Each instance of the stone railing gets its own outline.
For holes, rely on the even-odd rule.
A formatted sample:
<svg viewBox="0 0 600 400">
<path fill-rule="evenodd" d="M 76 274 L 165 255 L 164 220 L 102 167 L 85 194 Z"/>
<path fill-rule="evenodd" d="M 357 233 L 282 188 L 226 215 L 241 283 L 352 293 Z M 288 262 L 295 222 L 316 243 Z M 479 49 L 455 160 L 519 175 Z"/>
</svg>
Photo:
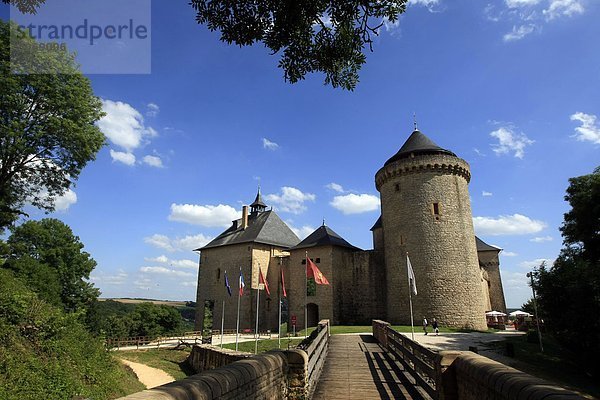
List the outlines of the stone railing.
<svg viewBox="0 0 600 400">
<path fill-rule="evenodd" d="M 187 362 L 194 371 L 198 373 L 219 368 L 234 362 L 242 360 L 252 356 L 252 353 L 240 352 L 234 350 L 224 349 L 211 345 L 197 345 L 192 347 L 191 352 L 187 359 Z"/>
<path fill-rule="evenodd" d="M 308 357 L 307 370 L 307 374 L 308 398 L 311 398 L 317 384 L 323 368 L 327 354 L 328 353 L 330 332 L 329 320 L 322 320 L 310 336 L 300 343 L 297 348 L 305 351 Z"/>
<path fill-rule="evenodd" d="M 300 348 L 285 351 L 275 350 L 261 354 L 247 356 L 243 353 L 222 351 L 214 346 L 195 346 L 189 359 L 196 370 L 222 365 L 220 367 L 202 372 L 184 379 L 122 398 L 121 400 L 191 400 L 195 399 L 208 400 L 218 399 L 229 400 L 256 398 L 279 400 L 303 400 L 310 399 L 320 375 L 328 347 L 329 332 L 329 321 L 321 321 L 318 327 L 309 338 L 302 342 L 304 349 Z M 240 361 L 235 361 L 235 357 L 243 357 Z M 207 360 L 200 359 L 207 356 Z"/>
<path fill-rule="evenodd" d="M 499 400 L 556 399 L 584 399 L 576 393 L 569 391 L 520 371 L 472 352 L 462 351 L 447 351 L 433 352 L 393 330 L 387 322 L 373 320 L 373 335 L 379 341 L 381 346 L 395 356 L 398 361 L 413 375 L 417 384 L 422 388 L 435 400 L 468 400 L 491 399 Z"/>
</svg>

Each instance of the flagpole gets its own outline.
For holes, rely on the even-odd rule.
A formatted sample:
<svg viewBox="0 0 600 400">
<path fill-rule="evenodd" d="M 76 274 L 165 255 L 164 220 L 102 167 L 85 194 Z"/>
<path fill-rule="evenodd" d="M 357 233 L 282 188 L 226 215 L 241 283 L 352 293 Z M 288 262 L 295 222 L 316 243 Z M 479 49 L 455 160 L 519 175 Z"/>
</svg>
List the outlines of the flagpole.
<svg viewBox="0 0 600 400">
<path fill-rule="evenodd" d="M 223 345 L 223 339 L 224 321 L 224 314 L 225 304 L 225 300 L 223 300 L 222 303 L 222 313 L 221 330 L 221 337 L 220 346 L 222 349 Z"/>
<path fill-rule="evenodd" d="M 238 351 L 238 347 L 239 329 L 239 321 L 240 307 L 240 303 L 241 297 L 240 288 L 238 288 L 238 297 L 237 312 L 236 331 L 236 343 L 235 350 Z M 240 280 L 241 274 L 241 266 L 240 269 L 240 277 L 238 277 L 238 286 L 242 285 L 241 284 Z"/>
<path fill-rule="evenodd" d="M 412 293 L 410 273 L 408 269 L 409 268 L 408 263 L 409 261 L 408 256 L 408 252 L 406 253 L 407 259 L 407 269 L 408 281 L 409 301 L 410 307 L 411 327 L 411 332 L 413 342 L 414 340 L 414 321 L 413 314 L 412 297 Z"/>
<path fill-rule="evenodd" d="M 256 315 L 256 319 L 255 338 L 255 354 L 257 354 L 258 344 L 258 334 L 259 314 L 259 302 L 260 292 L 260 288 L 258 285 L 257 290 L 257 298 Z M 260 264 L 259 267 L 260 269 Z"/>
<path fill-rule="evenodd" d="M 305 252 L 306 263 L 305 272 L 305 303 L 304 307 L 305 325 L 305 338 L 306 340 L 308 327 L 307 324 L 307 293 L 308 287 L 307 289 L 308 283 L 308 255 L 306 250 Z"/>
<path fill-rule="evenodd" d="M 281 348 L 281 287 L 278 288 L 279 307 L 278 326 L 278 348 Z M 279 279 L 281 280 L 281 273 Z M 280 259 L 279 259 L 280 261 L 282 260 Z M 280 267 L 281 269 L 281 264 Z"/>
</svg>

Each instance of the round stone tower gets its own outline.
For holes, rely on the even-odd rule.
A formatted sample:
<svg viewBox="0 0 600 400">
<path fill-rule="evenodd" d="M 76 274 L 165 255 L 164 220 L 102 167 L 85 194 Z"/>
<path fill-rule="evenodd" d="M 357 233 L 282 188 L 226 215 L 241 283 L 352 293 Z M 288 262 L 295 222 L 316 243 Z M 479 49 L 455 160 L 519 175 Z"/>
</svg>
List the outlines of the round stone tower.
<svg viewBox="0 0 600 400">
<path fill-rule="evenodd" d="M 430 321 L 434 317 L 443 325 L 481 329 L 486 329 L 484 292 L 483 294 L 468 188 L 470 169 L 468 163 L 451 152 L 440 147 L 416 129 L 397 153 L 376 173 L 375 182 L 381 198 L 383 237 L 386 268 L 387 304 L 387 320 L 393 323 L 410 324 L 409 294 L 406 256 L 408 252 L 414 272 L 418 294 L 412 296 L 415 324 L 419 326 L 424 316 Z"/>
</svg>

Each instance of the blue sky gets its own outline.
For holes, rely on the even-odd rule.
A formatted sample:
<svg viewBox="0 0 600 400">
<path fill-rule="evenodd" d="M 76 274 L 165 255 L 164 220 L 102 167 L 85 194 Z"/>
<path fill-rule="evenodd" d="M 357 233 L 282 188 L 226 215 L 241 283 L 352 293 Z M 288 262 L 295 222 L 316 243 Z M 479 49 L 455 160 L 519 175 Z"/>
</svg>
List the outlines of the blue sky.
<svg viewBox="0 0 600 400">
<path fill-rule="evenodd" d="M 218 35 L 197 24 L 188 1 L 152 0 L 152 73 L 143 75 L 89 75 L 96 94 L 102 99 L 107 116 L 98 124 L 108 137 L 108 144 L 82 174 L 75 188 L 58 202 L 60 210 L 52 215 L 69 224 L 99 264 L 91 278 L 106 297 L 145 297 L 194 301 L 198 258 L 193 250 L 221 232 L 255 196 L 259 182 L 266 200 L 303 238 L 323 221 L 351 243 L 366 250 L 372 247 L 370 228 L 380 214 L 373 175 L 400 147 L 412 132 L 414 111 L 421 131 L 471 164 L 470 192 L 476 233 L 486 242 L 501 247 L 501 268 L 508 307 L 518 307 L 531 296 L 524 274 L 544 259 L 553 260 L 561 249 L 560 225 L 569 205 L 563 200 L 569 177 L 590 173 L 600 162 L 600 34 L 600 2 L 593 0 L 530 0 L 480 1 L 413 0 L 396 25 L 386 24 L 359 76 L 361 80 L 354 93 L 323 86 L 323 76 L 316 74 L 293 86 L 284 82 L 277 58 L 259 45 L 242 49 L 220 43 Z M 32 212 L 33 218 L 43 218 L 43 212 Z"/>
</svg>

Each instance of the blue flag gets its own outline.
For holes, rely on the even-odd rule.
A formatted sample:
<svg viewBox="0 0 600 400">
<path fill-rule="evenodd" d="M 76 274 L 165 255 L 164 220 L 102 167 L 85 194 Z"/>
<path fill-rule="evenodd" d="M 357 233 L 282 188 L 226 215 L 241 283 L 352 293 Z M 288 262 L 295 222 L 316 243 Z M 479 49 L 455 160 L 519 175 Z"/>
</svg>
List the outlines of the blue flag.
<svg viewBox="0 0 600 400">
<path fill-rule="evenodd" d="M 225 285 L 228 292 L 229 296 L 232 296 L 232 293 L 228 278 L 227 273 L 227 271 L 226 270 L 224 274 L 225 278 Z"/>
</svg>

